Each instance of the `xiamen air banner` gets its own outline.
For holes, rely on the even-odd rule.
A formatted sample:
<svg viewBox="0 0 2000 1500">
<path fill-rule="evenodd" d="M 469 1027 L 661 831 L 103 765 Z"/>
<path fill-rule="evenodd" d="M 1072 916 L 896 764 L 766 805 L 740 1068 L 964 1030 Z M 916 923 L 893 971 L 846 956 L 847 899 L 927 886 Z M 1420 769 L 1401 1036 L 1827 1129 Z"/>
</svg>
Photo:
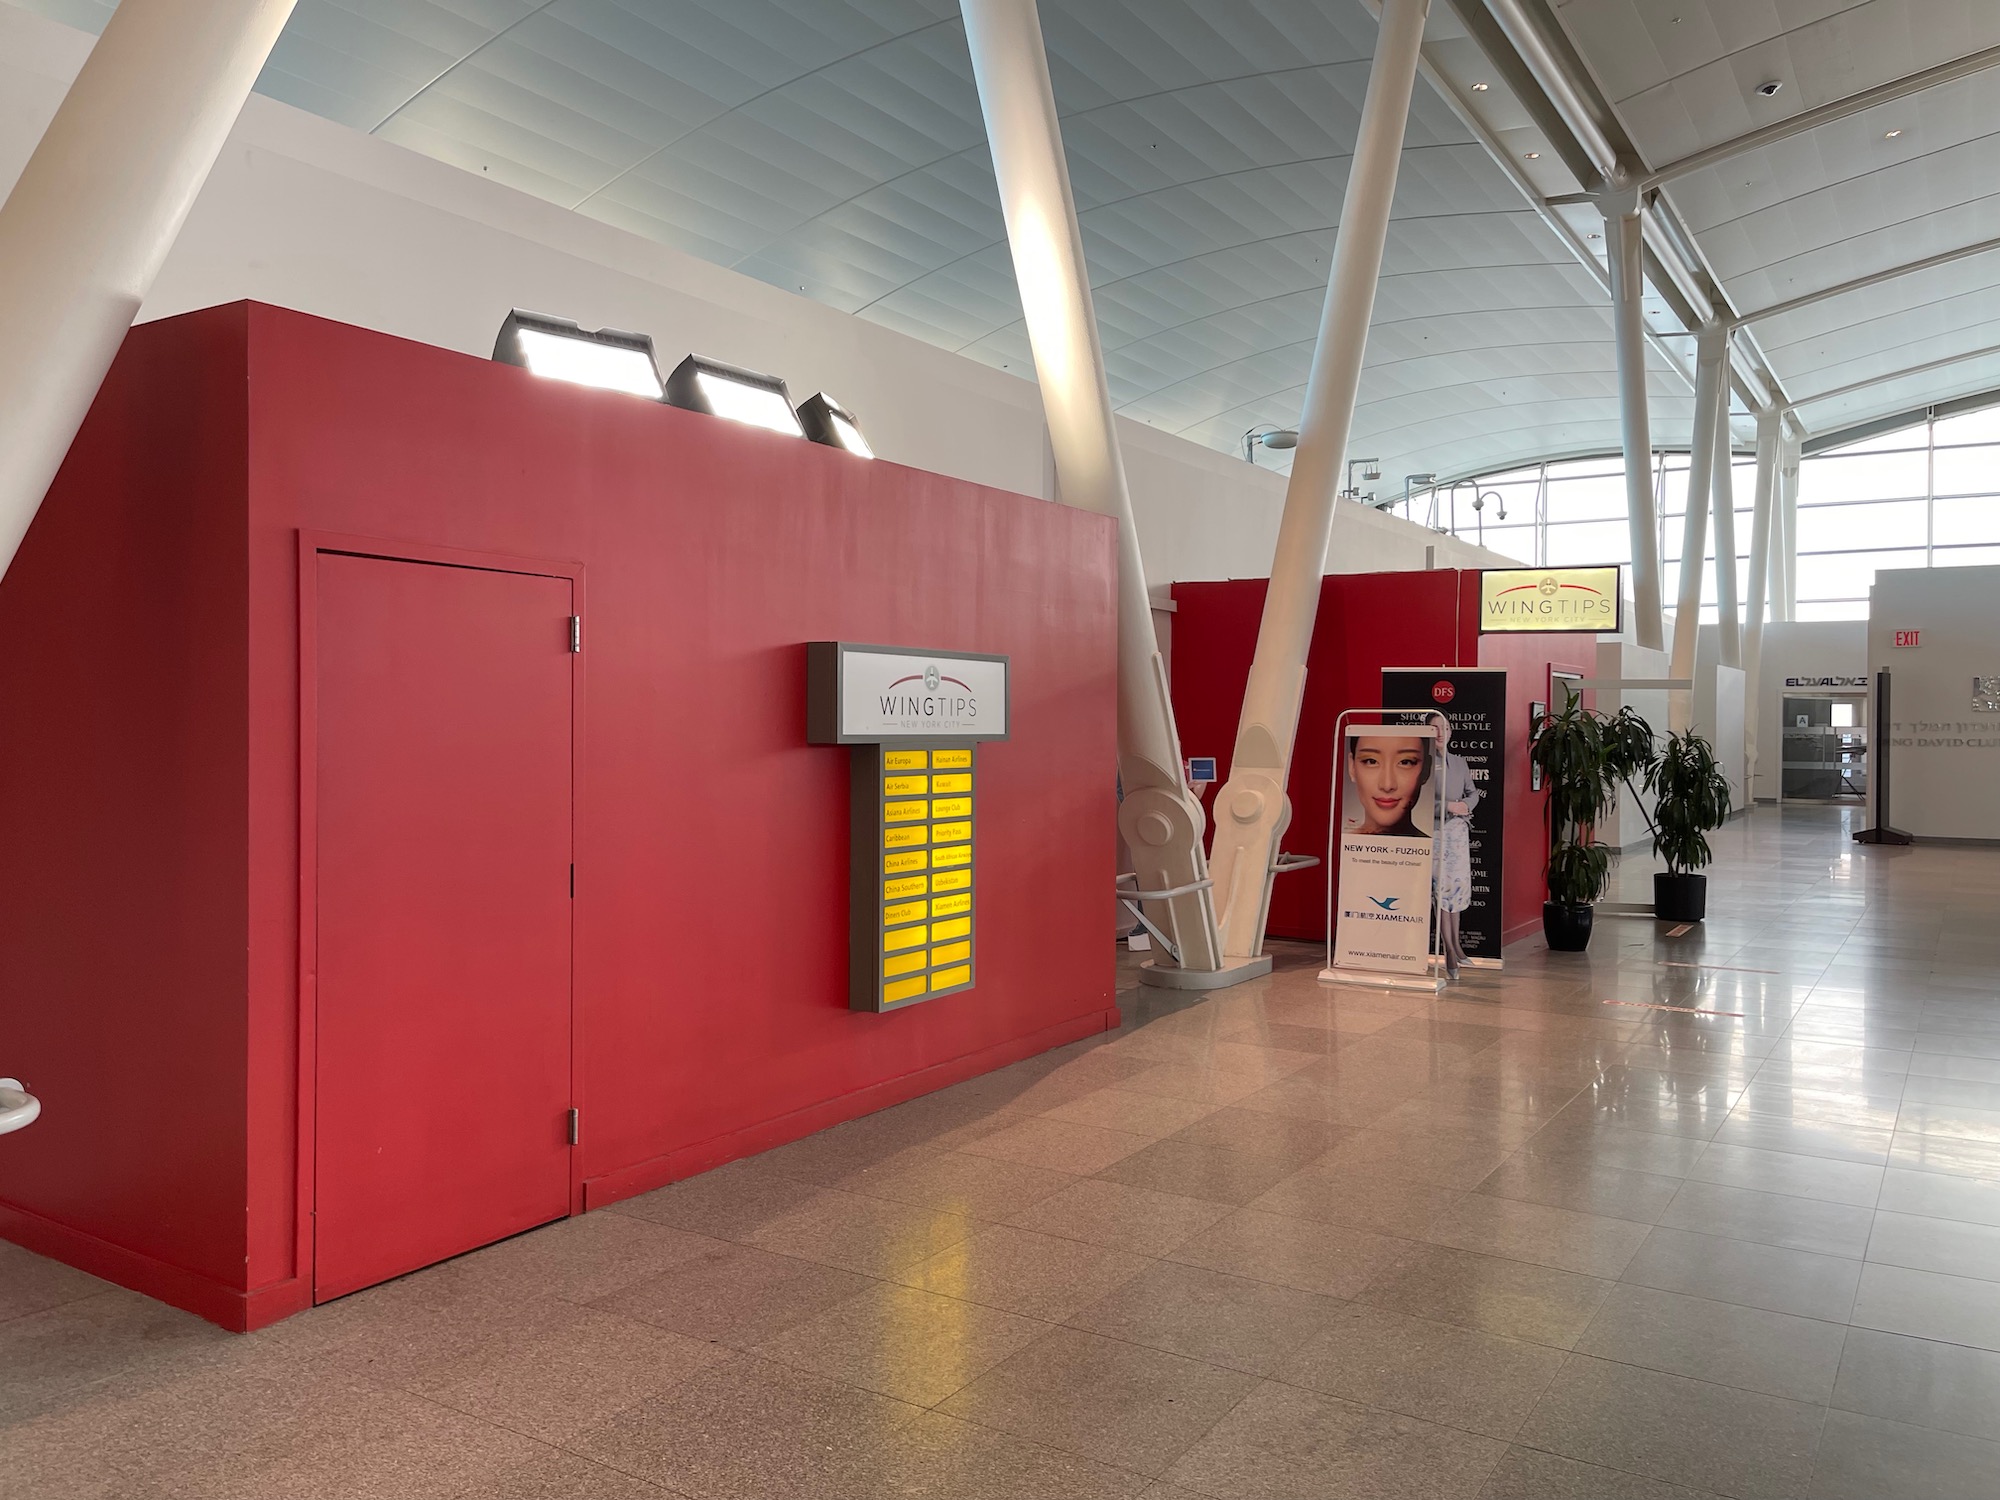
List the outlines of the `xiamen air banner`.
<svg viewBox="0 0 2000 1500">
<path fill-rule="evenodd" d="M 1435 734 L 1431 727 L 1347 724 L 1342 739 L 1332 910 L 1331 970 L 1422 977 L 1431 971 Z"/>
</svg>

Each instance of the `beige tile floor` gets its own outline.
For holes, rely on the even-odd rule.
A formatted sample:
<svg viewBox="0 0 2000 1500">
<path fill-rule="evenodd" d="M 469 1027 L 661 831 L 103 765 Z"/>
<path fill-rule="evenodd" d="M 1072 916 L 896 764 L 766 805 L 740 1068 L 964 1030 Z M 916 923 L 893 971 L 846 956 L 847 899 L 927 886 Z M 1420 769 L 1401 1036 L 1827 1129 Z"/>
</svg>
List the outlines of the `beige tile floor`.
<svg viewBox="0 0 2000 1500">
<path fill-rule="evenodd" d="M 238 1337 L 11 1247 L 0 1246 L 0 1494 L 30 1500 L 70 1497 L 639 1497 L 1251 1500 L 1694 1500 L 1706 1496 L 1881 1500 L 2000 1496 L 2000 850 L 1857 850 L 1840 811 L 1764 809 L 1720 835 L 1707 924 L 1680 938 L 1649 921 L 1605 920 L 1587 957 L 1547 955 L 1535 939 L 1440 1000 L 1316 984 L 1314 954 L 1290 949 L 1271 979 L 1194 1003 L 1127 993 L 1125 1029 Z M 1636 856 L 1619 873 L 1626 899 L 1643 895 L 1652 865 Z"/>
</svg>

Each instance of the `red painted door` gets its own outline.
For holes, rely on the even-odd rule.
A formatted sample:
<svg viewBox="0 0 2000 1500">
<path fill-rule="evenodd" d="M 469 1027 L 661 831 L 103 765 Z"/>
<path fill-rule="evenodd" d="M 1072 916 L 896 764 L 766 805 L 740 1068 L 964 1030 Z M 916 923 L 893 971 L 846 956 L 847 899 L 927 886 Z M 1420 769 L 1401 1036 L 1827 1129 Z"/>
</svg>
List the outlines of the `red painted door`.
<svg viewBox="0 0 2000 1500">
<path fill-rule="evenodd" d="M 568 1111 L 571 1099 L 572 583 L 560 578 L 320 552 L 317 556 L 315 1299 L 324 1301 L 565 1215 L 569 1207 Z"/>
</svg>

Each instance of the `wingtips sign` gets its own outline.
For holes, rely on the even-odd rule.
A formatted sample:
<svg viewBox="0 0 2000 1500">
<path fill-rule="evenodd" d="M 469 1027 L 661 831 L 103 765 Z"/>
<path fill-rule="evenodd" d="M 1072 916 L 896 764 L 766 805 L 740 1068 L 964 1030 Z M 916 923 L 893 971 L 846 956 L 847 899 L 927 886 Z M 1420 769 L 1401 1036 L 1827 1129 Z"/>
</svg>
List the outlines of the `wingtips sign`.
<svg viewBox="0 0 2000 1500">
<path fill-rule="evenodd" d="M 1485 633 L 1554 632 L 1615 633 L 1622 628 L 1622 596 L 1618 566 L 1601 567 L 1488 570 L 1482 573 L 1480 589 L 1480 632 Z"/>
<path fill-rule="evenodd" d="M 884 743 L 910 739 L 995 740 L 1008 738 L 1008 661 L 1005 656 L 930 652 L 831 641 L 808 643 L 808 741 L 812 743 Z"/>
</svg>

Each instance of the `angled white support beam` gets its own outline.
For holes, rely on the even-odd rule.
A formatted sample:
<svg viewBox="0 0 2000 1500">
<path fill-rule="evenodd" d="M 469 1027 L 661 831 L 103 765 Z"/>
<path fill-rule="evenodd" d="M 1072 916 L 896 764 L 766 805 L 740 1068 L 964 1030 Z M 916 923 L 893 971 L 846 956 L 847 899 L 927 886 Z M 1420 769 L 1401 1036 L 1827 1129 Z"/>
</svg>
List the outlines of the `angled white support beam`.
<svg viewBox="0 0 2000 1500">
<path fill-rule="evenodd" d="M 1550 100 L 1598 172 L 1599 183 L 1614 183 L 1624 176 L 1626 166 L 1581 87 L 1547 35 L 1518 0 L 1485 0 L 1485 7 Z M 1587 189 L 1600 184 L 1585 183 Z"/>
<path fill-rule="evenodd" d="M 1035 0 L 961 0 L 967 38 L 1063 500 L 1118 521 L 1118 769 L 1124 793 L 1118 824 L 1133 854 L 1139 892 L 1173 892 L 1145 902 L 1150 920 L 1171 938 L 1181 970 L 1212 977 L 1225 968 L 1203 846 L 1205 814 L 1185 785 L 1173 712 L 1157 642 L 1121 452 L 1117 440 L 1097 326 Z"/>
<path fill-rule="evenodd" d="M 1778 570 L 1781 611 L 1776 617 L 1789 623 L 1796 620 L 1796 584 L 1797 580 L 1799 491 L 1801 471 L 1801 434 L 1788 423 L 1781 428 L 1779 471 L 1779 500 L 1782 544 L 1773 560 Z"/>
<path fill-rule="evenodd" d="M 1347 448 L 1422 43 L 1429 0 L 1383 0 L 1376 48 L 1346 190 L 1268 589 L 1227 782 L 1219 793 L 1211 862 L 1226 955 L 1243 960 L 1261 953 L 1271 886 L 1291 812 L 1287 789 L 1309 647 L 1324 577 L 1340 470 Z"/>
<path fill-rule="evenodd" d="M 1710 321 L 1700 329 L 1697 356 L 1697 379 L 1676 614 L 1669 665 L 1670 677 L 1692 679 L 1695 671 L 1707 536 L 1707 523 L 1721 411 L 1726 410 L 1726 333 L 1720 322 Z M 1676 732 L 1685 732 L 1692 724 L 1691 694 L 1675 694 L 1669 700 L 1669 723 Z"/>
<path fill-rule="evenodd" d="M 1757 411 L 1757 462 L 1744 630 L 1745 720 L 1747 779 L 1746 794 L 1753 798 L 1759 751 L 1757 736 L 1763 637 L 1771 559 L 1778 459 L 1780 415 L 1775 407 Z"/>
<path fill-rule="evenodd" d="M 1742 660 L 1737 574 L 1738 549 L 1735 529 L 1734 458 L 1727 389 L 1719 402 L 1710 506 L 1714 521 L 1714 563 L 1718 609 L 1718 659 L 1723 666 L 1741 668 Z"/>
<path fill-rule="evenodd" d="M 1888 268 L 1779 303 L 1742 313 L 1731 321 L 1732 328 L 1741 328 L 1753 322 L 1777 317 L 1906 276 L 2000 249 L 2000 238 L 1994 238 Z"/>
<path fill-rule="evenodd" d="M 6 330 L 7 354 L 0 362 L 0 575 L 8 568 L 293 6 L 293 0 L 125 0 L 109 20 L 0 212 L 0 327 Z"/>
<path fill-rule="evenodd" d="M 1654 493 L 1642 303 L 1642 229 L 1636 195 L 1626 194 L 1623 202 L 1606 203 L 1607 238 L 1610 244 L 1612 296 L 1634 600 L 1634 628 L 1638 645 L 1655 651 L 1665 647 L 1660 558 Z"/>
<path fill-rule="evenodd" d="M 1992 47 L 1833 101 L 1673 161 L 1644 176 L 1641 186 L 1652 188 L 1739 156 L 1800 135 L 1852 115 L 2000 65 L 2000 47 Z"/>
</svg>

